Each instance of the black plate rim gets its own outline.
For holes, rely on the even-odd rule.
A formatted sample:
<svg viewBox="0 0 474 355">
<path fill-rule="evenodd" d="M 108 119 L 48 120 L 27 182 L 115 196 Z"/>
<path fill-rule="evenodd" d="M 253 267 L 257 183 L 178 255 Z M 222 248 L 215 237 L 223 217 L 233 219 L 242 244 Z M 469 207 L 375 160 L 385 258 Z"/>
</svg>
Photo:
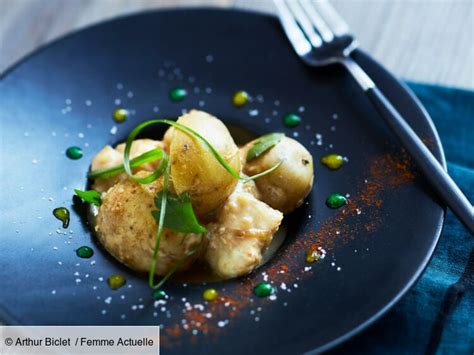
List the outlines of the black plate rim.
<svg viewBox="0 0 474 355">
<path fill-rule="evenodd" d="M 419 267 L 416 272 L 405 286 L 392 300 L 376 313 L 367 319 L 354 329 L 326 344 L 310 351 L 307 353 L 318 353 L 330 350 L 344 343 L 358 334 L 359 334 L 373 325 L 392 309 L 395 305 L 399 303 L 402 299 L 421 277 L 428 266 L 433 257 L 445 225 L 447 214 L 447 206 L 443 205 L 443 213 L 438 223 L 436 231 L 436 235 L 425 258 Z M 447 164 L 443 146 L 435 125 L 426 109 L 407 84 L 395 77 L 379 63 L 369 56 L 370 59 L 382 67 L 389 74 L 391 78 L 401 86 L 414 102 L 428 123 L 433 133 L 438 150 L 439 148 L 440 157 L 439 161 L 445 171 L 447 171 Z"/>
<path fill-rule="evenodd" d="M 204 6 L 202 7 L 191 7 L 156 9 L 133 12 L 125 15 L 117 16 L 82 27 L 67 33 L 43 44 L 14 62 L 0 73 L 0 81 L 3 80 L 18 67 L 30 59 L 46 50 L 50 47 L 64 40 L 77 35 L 84 31 L 112 22 L 146 14 L 161 14 L 170 12 L 174 13 L 203 12 L 226 13 L 231 12 L 268 18 L 277 19 L 276 15 L 247 9 L 223 8 Z M 420 278 L 426 269 L 433 256 L 444 228 L 447 212 L 447 206 L 443 206 L 442 215 L 437 224 L 435 233 L 433 240 L 427 253 L 421 264 L 405 286 L 397 293 L 394 298 L 376 313 L 371 316 L 350 331 L 321 346 L 307 351 L 307 353 L 316 353 L 325 352 L 334 348 L 342 344 L 368 328 L 379 320 L 401 300 Z M 429 125 L 434 137 L 434 142 L 440 156 L 439 161 L 443 168 L 447 171 L 447 166 L 446 159 L 442 143 L 435 125 L 428 112 L 410 88 L 406 84 L 397 78 L 381 64 L 368 54 L 359 48 L 354 51 L 361 53 L 370 59 L 374 64 L 379 66 L 387 73 L 391 80 L 398 84 L 408 95 L 420 111 L 421 114 Z M 11 325 L 21 325 L 18 321 L 4 309 L 0 307 L 0 319 Z"/>
</svg>

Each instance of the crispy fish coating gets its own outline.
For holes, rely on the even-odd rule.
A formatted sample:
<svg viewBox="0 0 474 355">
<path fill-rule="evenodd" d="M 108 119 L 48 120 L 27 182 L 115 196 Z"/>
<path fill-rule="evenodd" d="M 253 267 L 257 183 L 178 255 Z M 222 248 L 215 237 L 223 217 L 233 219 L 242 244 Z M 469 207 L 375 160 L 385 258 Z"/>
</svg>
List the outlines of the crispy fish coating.
<svg viewBox="0 0 474 355">
<path fill-rule="evenodd" d="M 217 221 L 208 225 L 208 234 L 209 242 L 205 256 L 205 259 L 211 267 L 213 271 L 221 277 L 226 279 L 244 275 L 252 271 L 261 263 L 263 253 L 271 242 L 275 233 L 278 229 L 283 217 L 282 213 L 270 207 L 263 202 L 258 200 L 252 193 L 253 189 L 240 183 L 222 207 L 217 217 Z"/>
<path fill-rule="evenodd" d="M 127 179 L 117 183 L 102 195 L 102 202 L 96 220 L 96 229 L 98 238 L 102 245 L 118 260 L 134 270 L 145 272 L 149 270 L 156 239 L 157 224 L 151 213 L 152 210 L 156 210 L 154 203 L 154 197 L 162 188 L 162 178 L 150 184 L 142 185 Z M 202 246 L 203 234 L 187 234 L 164 229 L 159 249 L 156 270 L 157 275 L 164 275 L 187 253 L 196 248 Z M 188 268 L 200 254 L 197 252 L 187 260 L 180 270 Z"/>
</svg>

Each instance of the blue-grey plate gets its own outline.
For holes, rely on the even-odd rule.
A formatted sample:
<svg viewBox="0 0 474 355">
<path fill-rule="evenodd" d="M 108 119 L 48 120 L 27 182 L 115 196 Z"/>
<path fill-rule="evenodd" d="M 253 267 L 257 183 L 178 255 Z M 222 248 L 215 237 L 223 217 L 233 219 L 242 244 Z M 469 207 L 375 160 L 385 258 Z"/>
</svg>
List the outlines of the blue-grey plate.
<svg viewBox="0 0 474 355">
<path fill-rule="evenodd" d="M 162 324 L 162 346 L 164 354 L 207 353 L 241 354 L 246 352 L 281 354 L 328 349 L 367 327 L 397 302 L 421 274 L 433 252 L 442 227 L 445 212 L 353 79 L 340 66 L 314 70 L 303 65 L 292 50 L 275 18 L 246 12 L 214 10 L 181 10 L 144 13 L 107 22 L 68 36 L 33 54 L 8 71 L 0 80 L 1 220 L 0 314 L 5 323 L 43 325 Z M 282 131 L 303 143 L 315 157 L 315 185 L 305 204 L 286 218 L 287 238 L 277 254 L 266 264 L 247 277 L 213 284 L 222 298 L 209 304 L 200 297 L 206 285 L 171 282 L 165 286 L 170 299 L 155 303 L 144 276 L 132 273 L 113 259 L 94 241 L 85 219 L 85 207 L 72 201 L 73 188 L 84 188 L 91 158 L 105 145 L 120 143 L 137 123 L 152 117 L 175 118 L 190 108 L 204 109 L 231 125 L 260 135 L 272 131 Z M 358 51 L 354 56 L 444 164 L 442 147 L 430 118 L 408 90 L 366 54 Z M 349 158 L 340 170 L 332 172 L 318 162 L 329 151 Z M 253 297 L 252 288 L 263 279 L 273 283 L 276 293 L 270 298 Z M 329 209 L 324 203 L 330 192 L 348 195 L 349 204 L 337 210 Z M 230 99 L 237 89 L 250 92 L 254 100 L 242 109 L 233 106 Z M 63 206 L 71 209 L 71 222 L 66 230 L 52 214 L 54 208 Z M 117 273 L 126 276 L 127 284 L 116 292 L 108 288 L 106 278 Z M 118 105 L 131 111 L 130 119 L 120 125 L 112 120 L 112 113 Z M 282 117 L 291 112 L 301 115 L 302 123 L 292 130 L 283 126 Z M 177 86 L 188 89 L 188 96 L 177 104 L 168 98 L 169 90 Z M 309 248 L 324 249 L 325 258 L 309 265 L 304 259 Z M 78 160 L 67 159 L 64 151 L 71 146 L 81 146 L 84 156 Z M 77 258 L 75 250 L 85 244 L 96 251 L 91 259 Z M 164 128 L 148 133 L 156 137 Z"/>
</svg>

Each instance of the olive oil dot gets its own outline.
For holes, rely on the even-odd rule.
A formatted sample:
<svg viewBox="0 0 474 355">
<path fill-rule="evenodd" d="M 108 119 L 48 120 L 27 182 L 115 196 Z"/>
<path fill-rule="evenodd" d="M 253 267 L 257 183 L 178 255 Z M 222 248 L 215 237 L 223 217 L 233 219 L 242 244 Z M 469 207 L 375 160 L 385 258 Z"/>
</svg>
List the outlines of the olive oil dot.
<svg viewBox="0 0 474 355">
<path fill-rule="evenodd" d="M 249 100 L 249 94 L 245 91 L 238 91 L 234 93 L 232 100 L 233 104 L 237 107 L 241 107 L 247 104 Z"/>
<path fill-rule="evenodd" d="M 114 112 L 113 114 L 113 118 L 117 123 L 121 123 L 128 119 L 129 115 L 129 111 L 125 109 L 121 108 L 117 108 Z"/>
<path fill-rule="evenodd" d="M 319 252 L 315 250 L 310 249 L 307 251 L 306 258 L 306 262 L 309 263 L 313 263 L 321 259 L 321 256 Z"/>
<path fill-rule="evenodd" d="M 207 289 L 203 292 L 202 297 L 207 301 L 214 301 L 218 296 L 218 292 L 214 289 L 210 288 L 208 289 Z"/>
<path fill-rule="evenodd" d="M 338 170 L 344 163 L 344 159 L 341 155 L 335 154 L 328 154 L 321 157 L 320 162 L 324 165 L 331 170 Z"/>
<path fill-rule="evenodd" d="M 289 128 L 293 128 L 297 126 L 301 123 L 301 117 L 293 113 L 292 113 L 285 115 L 283 118 L 283 122 L 285 126 Z"/>
<path fill-rule="evenodd" d="M 347 204 L 347 200 L 346 197 L 340 194 L 335 193 L 330 195 L 329 195 L 326 200 L 326 204 L 329 208 L 336 209 L 341 207 Z"/>
<path fill-rule="evenodd" d="M 64 207 L 54 208 L 53 213 L 54 217 L 55 217 L 62 222 L 62 226 L 63 228 L 67 228 L 69 225 L 70 218 L 70 214 L 68 209 Z"/>
<path fill-rule="evenodd" d="M 163 299 L 167 298 L 167 296 L 166 292 L 160 289 L 153 291 L 152 296 L 156 299 Z"/>
<path fill-rule="evenodd" d="M 66 151 L 66 156 L 71 159 L 74 160 L 80 159 L 83 155 L 83 153 L 81 148 L 76 146 L 70 146 Z"/>
<path fill-rule="evenodd" d="M 81 258 L 88 258 L 92 257 L 94 253 L 93 249 L 87 246 L 82 246 L 76 250 L 76 255 Z"/>
<path fill-rule="evenodd" d="M 266 282 L 261 282 L 255 286 L 253 290 L 253 293 L 258 297 L 266 297 L 271 295 L 274 291 L 273 287 L 268 283 Z"/>
<path fill-rule="evenodd" d="M 177 88 L 172 89 L 169 93 L 169 95 L 170 99 L 174 102 L 178 102 L 184 100 L 184 99 L 187 95 L 187 93 L 186 89 L 177 87 Z"/>
<path fill-rule="evenodd" d="M 114 274 L 115 275 L 111 275 L 107 280 L 108 286 L 109 284 L 110 289 L 115 290 L 119 289 L 120 288 L 126 284 L 126 280 L 122 275 Z"/>
</svg>

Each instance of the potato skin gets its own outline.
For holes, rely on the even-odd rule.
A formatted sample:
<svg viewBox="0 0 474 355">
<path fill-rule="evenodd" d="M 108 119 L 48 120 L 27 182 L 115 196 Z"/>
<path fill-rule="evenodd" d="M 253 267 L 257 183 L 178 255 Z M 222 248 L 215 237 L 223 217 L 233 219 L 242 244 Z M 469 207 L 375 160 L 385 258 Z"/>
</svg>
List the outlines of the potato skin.
<svg viewBox="0 0 474 355">
<path fill-rule="evenodd" d="M 154 197 L 162 188 L 162 178 L 150 184 L 144 185 L 136 183 L 130 180 L 124 180 L 117 183 L 102 195 L 102 202 L 96 220 L 96 232 L 98 240 L 108 251 L 115 258 L 132 269 L 142 272 L 148 272 L 151 261 L 156 239 L 157 224 L 150 211 L 155 210 Z M 159 249 L 156 270 L 157 275 L 165 275 L 175 264 L 178 260 L 188 252 L 199 246 L 204 237 L 200 234 L 186 234 L 164 229 Z M 188 268 L 200 254 L 196 253 L 190 257 L 180 270 Z"/>
<path fill-rule="evenodd" d="M 171 178 L 177 194 L 188 192 L 191 198 L 194 210 L 198 216 L 203 216 L 222 205 L 235 188 L 237 181 L 219 163 L 208 148 L 203 143 L 178 129 L 174 128 L 172 131 L 168 131 L 164 141 L 170 141 Z M 204 112 L 194 110 L 180 117 L 177 122 L 191 128 L 203 136 L 238 173 L 240 170 L 239 150 L 226 127 L 220 120 Z"/>
<path fill-rule="evenodd" d="M 244 172 L 250 176 L 260 173 L 272 167 L 281 160 L 283 161 L 279 168 L 270 174 L 266 175 L 255 180 L 256 184 L 261 195 L 260 199 L 272 207 L 286 214 L 291 212 L 302 204 L 305 198 L 311 190 L 314 176 L 313 169 L 313 160 L 311 155 L 304 146 L 295 140 L 285 136 L 281 141 L 269 150 L 259 157 L 245 163 Z M 245 156 L 247 151 L 252 147 L 255 141 L 252 141 L 242 148 L 241 154 Z"/>
</svg>

